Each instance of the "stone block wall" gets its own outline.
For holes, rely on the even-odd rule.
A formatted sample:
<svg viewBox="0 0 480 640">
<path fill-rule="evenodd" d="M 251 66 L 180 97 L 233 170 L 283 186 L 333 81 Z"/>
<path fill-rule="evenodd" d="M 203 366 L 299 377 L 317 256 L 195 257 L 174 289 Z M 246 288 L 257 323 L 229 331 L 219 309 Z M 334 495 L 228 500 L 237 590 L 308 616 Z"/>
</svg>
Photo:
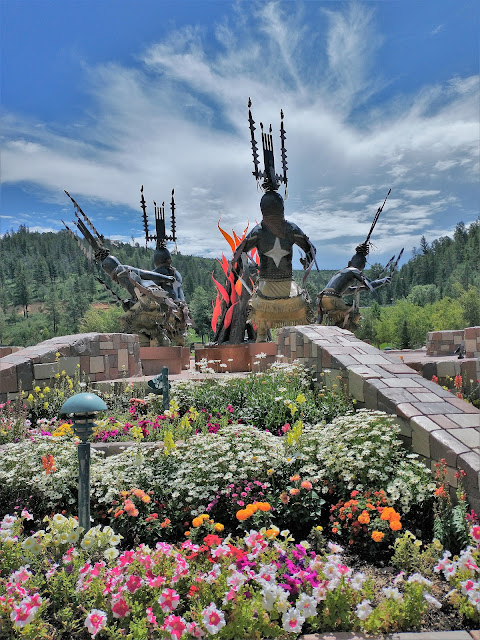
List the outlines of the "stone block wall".
<svg viewBox="0 0 480 640">
<path fill-rule="evenodd" d="M 465 328 L 465 348 L 466 352 L 465 356 L 471 358 L 480 358 L 480 326 L 474 326 L 476 327 Z"/>
<path fill-rule="evenodd" d="M 465 348 L 465 358 L 480 358 L 480 326 L 476 326 L 467 328 L 463 330 L 443 331 L 428 332 L 426 345 L 427 355 L 432 356 L 443 356 L 453 354 L 457 347 L 463 344 Z"/>
<path fill-rule="evenodd" d="M 426 351 L 428 356 L 441 356 L 452 355 L 455 351 L 464 341 L 464 330 L 448 330 L 444 331 L 427 332 Z"/>
<path fill-rule="evenodd" d="M 55 378 L 55 374 L 64 371 L 71 377 L 80 370 L 91 382 L 120 378 L 124 375 L 128 377 L 142 374 L 138 335 L 116 333 L 112 334 L 88 333 L 53 338 L 34 346 L 25 348 L 0 358 L 0 402 L 14 398 L 19 390 L 29 391 L 38 384 L 40 386 L 51 385 Z"/>
<path fill-rule="evenodd" d="M 480 411 L 470 404 L 456 397 L 440 386 L 418 374 L 398 358 L 359 340 L 349 331 L 336 327 L 311 325 L 280 329 L 277 334 L 278 352 L 291 361 L 297 359 L 317 374 L 323 373 L 322 379 L 327 387 L 340 383 L 351 396 L 357 400 L 357 406 L 383 411 L 394 416 L 400 426 L 402 439 L 408 448 L 419 455 L 422 460 L 433 469 L 435 463 L 444 458 L 447 463 L 448 479 L 453 492 L 456 485 L 455 473 L 460 469 L 466 471 L 465 484 L 471 508 L 480 513 Z"/>
</svg>

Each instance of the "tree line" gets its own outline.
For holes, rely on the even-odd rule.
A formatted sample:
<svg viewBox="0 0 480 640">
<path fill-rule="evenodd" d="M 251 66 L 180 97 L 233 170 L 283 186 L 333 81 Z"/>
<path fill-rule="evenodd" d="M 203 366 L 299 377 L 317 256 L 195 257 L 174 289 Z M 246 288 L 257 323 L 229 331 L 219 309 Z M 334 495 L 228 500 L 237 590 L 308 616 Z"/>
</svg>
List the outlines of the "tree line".
<svg viewBox="0 0 480 640">
<path fill-rule="evenodd" d="M 24 225 L 16 231 L 7 232 L 0 240 L 0 343 L 25 346 L 56 336 L 92 330 L 115 331 L 122 311 L 110 293 L 96 279 L 104 280 L 121 298 L 126 294 L 101 269 L 87 259 L 67 232 L 49 233 L 30 232 Z M 364 318 L 357 335 L 378 345 L 387 344 L 397 347 L 417 347 L 424 343 L 426 332 L 431 330 L 454 329 L 480 324 L 480 219 L 466 227 L 462 222 L 458 224 L 452 237 L 446 236 L 429 242 L 423 237 L 418 248 L 414 248 L 412 258 L 394 273 L 391 284 L 380 289 L 374 294 L 362 293 Z M 216 290 L 211 275 L 223 283 L 223 272 L 218 260 L 176 253 L 172 262 L 182 275 L 186 299 L 197 328 L 198 337 L 208 340 L 213 336 L 210 323 Z M 151 270 L 153 263 L 153 250 L 134 243 L 106 243 L 106 247 L 123 263 Z M 311 271 L 307 284 L 314 312 L 316 295 L 324 286 L 335 270 Z M 374 262 L 365 273 L 373 280 L 382 274 L 383 266 Z M 303 272 L 295 271 L 295 279 L 301 283 Z"/>
</svg>

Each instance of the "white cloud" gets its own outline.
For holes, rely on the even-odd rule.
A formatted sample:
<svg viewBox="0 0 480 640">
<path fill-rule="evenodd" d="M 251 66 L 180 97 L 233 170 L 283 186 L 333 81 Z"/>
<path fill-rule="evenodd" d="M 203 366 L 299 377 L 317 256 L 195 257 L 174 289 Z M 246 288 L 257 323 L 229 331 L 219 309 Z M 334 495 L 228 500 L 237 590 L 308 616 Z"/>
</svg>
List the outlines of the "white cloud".
<svg viewBox="0 0 480 640">
<path fill-rule="evenodd" d="M 217 48 L 206 45 L 206 34 L 194 26 L 178 31 L 144 51 L 137 66 L 102 65 L 89 69 L 89 90 L 94 109 L 85 121 L 57 131 L 11 114 L 4 121 L 3 178 L 5 184 L 34 183 L 47 191 L 49 200 L 65 206 L 65 187 L 99 226 L 115 220 L 115 234 L 121 226 L 123 237 L 139 236 L 142 228 L 138 192 L 142 183 L 151 220 L 154 201 L 169 200 L 171 187 L 175 187 L 179 244 L 181 252 L 215 257 L 229 250 L 216 226 L 221 215 L 224 228 L 241 233 L 248 221 L 260 220 L 259 198 L 253 179 L 246 102 L 251 95 L 256 125 L 273 123 L 276 160 L 280 164 L 278 128 L 280 107 L 284 109 L 289 169 L 289 196 L 285 213 L 308 233 L 328 267 L 328 255 L 346 256 L 367 233 L 374 214 L 390 186 L 393 191 L 373 237 L 382 255 L 416 242 L 416 238 L 447 226 L 438 221 L 459 203 L 453 198 L 459 188 L 476 184 L 478 166 L 478 78 L 453 77 L 448 84 L 425 87 L 414 95 L 400 95 L 371 107 L 369 100 L 386 82 L 374 70 L 383 42 L 371 4 L 331 4 L 327 10 L 308 2 L 308 13 L 294 4 L 250 4 L 239 7 L 235 24 L 220 23 L 216 28 Z M 352 111 L 362 105 L 363 115 L 352 120 Z M 111 206 L 126 208 L 120 215 L 111 215 Z M 454 171 L 455 180 L 445 181 L 446 172 Z"/>
</svg>

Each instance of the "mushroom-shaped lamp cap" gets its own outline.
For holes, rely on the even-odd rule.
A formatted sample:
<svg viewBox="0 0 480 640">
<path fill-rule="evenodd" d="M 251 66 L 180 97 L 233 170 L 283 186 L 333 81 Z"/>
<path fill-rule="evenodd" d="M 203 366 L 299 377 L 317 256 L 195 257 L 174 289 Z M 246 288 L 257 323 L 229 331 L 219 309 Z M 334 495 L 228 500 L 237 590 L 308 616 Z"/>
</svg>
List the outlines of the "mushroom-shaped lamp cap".
<svg viewBox="0 0 480 640">
<path fill-rule="evenodd" d="M 105 402 L 98 396 L 89 392 L 85 392 L 69 397 L 62 406 L 59 414 L 69 414 L 86 415 L 105 410 L 108 408 Z"/>
</svg>

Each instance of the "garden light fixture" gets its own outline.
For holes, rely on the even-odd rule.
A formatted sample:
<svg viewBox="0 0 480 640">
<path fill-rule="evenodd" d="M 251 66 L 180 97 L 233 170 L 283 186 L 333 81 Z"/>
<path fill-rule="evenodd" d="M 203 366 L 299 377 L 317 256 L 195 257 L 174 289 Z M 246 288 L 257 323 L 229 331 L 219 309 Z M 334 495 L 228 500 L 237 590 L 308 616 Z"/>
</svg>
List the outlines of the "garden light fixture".
<svg viewBox="0 0 480 640">
<path fill-rule="evenodd" d="M 77 394 L 71 397 L 65 402 L 61 408 L 60 413 L 65 414 L 72 417 L 73 423 L 73 428 L 75 435 L 79 437 L 81 441 L 78 445 L 78 460 L 79 464 L 78 481 L 78 508 L 79 524 L 87 532 L 90 528 L 90 443 L 87 439 L 93 434 L 93 418 L 100 411 L 106 410 L 107 406 L 103 400 L 93 393 L 86 392 Z"/>
</svg>

